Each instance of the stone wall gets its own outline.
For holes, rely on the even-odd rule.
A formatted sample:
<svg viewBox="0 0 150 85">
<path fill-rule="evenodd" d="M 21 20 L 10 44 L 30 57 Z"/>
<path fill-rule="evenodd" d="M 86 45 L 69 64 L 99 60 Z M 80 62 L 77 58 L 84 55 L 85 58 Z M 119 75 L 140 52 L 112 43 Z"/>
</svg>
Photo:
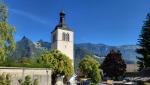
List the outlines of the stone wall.
<svg viewBox="0 0 150 85">
<path fill-rule="evenodd" d="M 126 67 L 126 72 L 137 72 L 138 70 L 138 65 L 136 64 L 127 64 Z"/>
<path fill-rule="evenodd" d="M 18 80 L 23 79 L 24 81 L 25 76 L 29 75 L 30 76 L 31 76 L 32 83 L 36 78 L 38 81 L 39 85 L 51 85 L 51 76 L 52 70 L 51 69 L 43 68 L 28 68 L 14 67 L 0 67 L 0 74 L 5 73 L 6 74 L 10 74 L 11 76 L 11 85 L 20 85 L 18 81 Z"/>
</svg>

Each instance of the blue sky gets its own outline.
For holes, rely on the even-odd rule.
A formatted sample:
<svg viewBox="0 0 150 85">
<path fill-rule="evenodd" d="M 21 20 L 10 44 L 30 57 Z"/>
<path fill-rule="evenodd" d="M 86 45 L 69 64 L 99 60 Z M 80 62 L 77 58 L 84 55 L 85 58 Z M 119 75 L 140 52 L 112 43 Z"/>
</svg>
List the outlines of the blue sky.
<svg viewBox="0 0 150 85">
<path fill-rule="evenodd" d="M 5 0 L 5 2 L 8 6 L 9 10 L 9 20 L 8 20 L 10 24 L 16 27 L 16 32 L 15 37 L 16 41 L 20 40 L 23 36 L 26 36 L 33 41 L 37 41 L 41 39 L 45 41 L 49 41 L 50 43 L 50 33 L 58 23 L 59 21 L 59 13 L 62 9 L 65 11 L 66 15 L 66 22 L 68 26 L 74 30 L 75 34 L 75 43 L 83 43 L 87 42 L 96 43 L 101 43 L 111 45 L 137 44 L 137 40 L 139 36 L 139 34 L 147 13 L 150 12 L 150 0 Z"/>
</svg>

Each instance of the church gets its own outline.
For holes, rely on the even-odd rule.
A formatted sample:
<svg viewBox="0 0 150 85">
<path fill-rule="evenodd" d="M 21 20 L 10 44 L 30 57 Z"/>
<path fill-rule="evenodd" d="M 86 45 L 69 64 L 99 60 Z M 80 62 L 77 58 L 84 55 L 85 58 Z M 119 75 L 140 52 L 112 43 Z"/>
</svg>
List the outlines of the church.
<svg viewBox="0 0 150 85">
<path fill-rule="evenodd" d="M 59 15 L 60 17 L 60 18 L 59 22 L 51 33 L 51 47 L 52 49 L 56 49 L 58 50 L 67 56 L 73 61 L 71 62 L 74 62 L 74 32 L 66 25 L 65 20 L 65 15 L 64 11 L 61 11 Z M 74 63 L 72 63 L 73 64 L 74 66 Z"/>
<path fill-rule="evenodd" d="M 60 19 L 58 24 L 55 28 L 51 33 L 51 40 L 52 38 L 51 47 L 52 49 L 56 49 L 58 50 L 67 56 L 72 60 L 73 63 L 74 59 L 74 33 L 65 23 L 65 15 L 64 11 L 61 11 L 60 14 Z M 20 85 L 20 79 L 22 79 L 26 77 L 28 75 L 30 75 L 32 80 L 32 81 L 36 79 L 38 80 L 38 84 L 41 85 L 53 85 L 51 84 L 52 78 L 51 80 L 52 73 L 52 69 L 44 68 L 30 68 L 14 67 L 0 67 L 0 74 L 7 73 L 9 73 L 13 78 L 11 80 L 11 85 Z M 58 80 L 57 85 L 63 85 L 63 84 L 62 80 Z M 71 64 L 74 65 L 74 63 Z"/>
</svg>

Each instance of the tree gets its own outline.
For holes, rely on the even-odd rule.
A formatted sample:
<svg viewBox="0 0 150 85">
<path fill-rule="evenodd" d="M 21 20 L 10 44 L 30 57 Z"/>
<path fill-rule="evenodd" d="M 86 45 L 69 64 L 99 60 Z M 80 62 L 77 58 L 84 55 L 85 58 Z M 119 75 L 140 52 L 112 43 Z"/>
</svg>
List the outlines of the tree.
<svg viewBox="0 0 150 85">
<path fill-rule="evenodd" d="M 52 69 L 54 69 L 54 71 L 52 75 L 52 78 L 54 83 L 53 84 L 55 83 L 57 76 L 65 76 L 63 77 L 67 78 L 67 82 L 68 80 L 73 74 L 73 67 L 71 59 L 65 55 L 60 52 L 61 51 L 56 50 L 52 50 L 51 53 L 55 59 L 56 63 L 54 66 L 56 66 Z"/>
<path fill-rule="evenodd" d="M 33 59 L 25 57 L 21 57 L 18 61 L 18 64 L 24 67 L 30 67 L 31 65 L 32 63 L 33 65 Z"/>
<path fill-rule="evenodd" d="M 102 64 L 103 74 L 104 72 L 105 77 L 108 77 L 112 79 L 118 80 L 118 77 L 123 77 L 126 71 L 126 65 L 123 59 L 122 60 L 122 56 L 120 52 L 119 51 L 117 52 L 113 50 L 111 50 L 109 54 L 108 52 L 108 54 L 104 60 Z"/>
<path fill-rule="evenodd" d="M 139 70 L 142 70 L 143 68 L 150 67 L 150 13 L 146 15 L 148 16 L 147 17 L 142 28 L 141 33 L 139 37 L 139 41 L 138 39 L 139 44 L 137 44 L 141 47 L 137 49 L 137 53 L 141 54 L 143 56 L 141 57 L 138 56 L 137 58 L 138 60 L 138 62 L 137 62 L 139 66 Z"/>
<path fill-rule="evenodd" d="M 86 57 L 82 60 L 81 61 L 79 64 L 79 71 L 81 75 L 82 73 L 82 77 L 85 78 L 89 78 L 92 82 L 93 83 L 97 84 L 98 83 L 101 81 L 102 77 L 101 71 L 99 67 L 100 67 L 100 65 L 93 57 L 86 55 L 88 56 L 84 56 Z"/>
<path fill-rule="evenodd" d="M 53 55 L 52 55 L 50 51 L 46 51 L 44 52 L 40 55 L 40 56 L 38 60 L 38 64 L 39 62 L 42 66 L 43 64 L 43 67 L 50 68 L 54 68 L 57 62 Z"/>
<path fill-rule="evenodd" d="M 0 1 L 0 61 L 5 61 L 6 57 L 7 56 L 12 52 L 10 51 L 14 51 L 15 47 L 15 42 L 13 37 L 15 30 L 14 26 L 13 28 L 9 23 L 8 25 L 7 19 L 8 15 L 8 11 L 7 8 L 4 3 L 3 4 L 1 0 Z"/>
<path fill-rule="evenodd" d="M 38 61 L 39 63 L 44 65 L 44 66 L 48 68 L 52 68 L 53 69 L 52 78 L 52 84 L 55 85 L 57 77 L 60 76 L 58 77 L 63 76 L 65 76 L 63 77 L 68 78 L 72 76 L 73 74 L 73 67 L 71 59 L 68 58 L 70 57 L 68 57 L 60 52 L 61 51 L 55 50 L 50 50 L 52 51 L 47 51 L 43 53 L 40 57 Z"/>
</svg>

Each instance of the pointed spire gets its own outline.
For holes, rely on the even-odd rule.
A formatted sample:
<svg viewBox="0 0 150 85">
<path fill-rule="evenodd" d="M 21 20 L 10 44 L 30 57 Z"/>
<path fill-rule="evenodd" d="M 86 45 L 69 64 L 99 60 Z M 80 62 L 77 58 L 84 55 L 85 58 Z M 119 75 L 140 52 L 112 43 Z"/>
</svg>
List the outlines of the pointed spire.
<svg viewBox="0 0 150 85">
<path fill-rule="evenodd" d="M 60 12 L 60 22 L 58 22 L 62 25 L 66 24 L 65 23 L 65 14 L 63 10 Z"/>
<path fill-rule="evenodd" d="M 58 26 L 57 24 L 55 28 L 52 32 L 53 32 L 58 29 L 66 30 L 71 31 L 72 31 L 65 23 L 65 15 L 66 15 L 64 11 L 62 10 L 59 14 L 60 18 Z"/>
</svg>

